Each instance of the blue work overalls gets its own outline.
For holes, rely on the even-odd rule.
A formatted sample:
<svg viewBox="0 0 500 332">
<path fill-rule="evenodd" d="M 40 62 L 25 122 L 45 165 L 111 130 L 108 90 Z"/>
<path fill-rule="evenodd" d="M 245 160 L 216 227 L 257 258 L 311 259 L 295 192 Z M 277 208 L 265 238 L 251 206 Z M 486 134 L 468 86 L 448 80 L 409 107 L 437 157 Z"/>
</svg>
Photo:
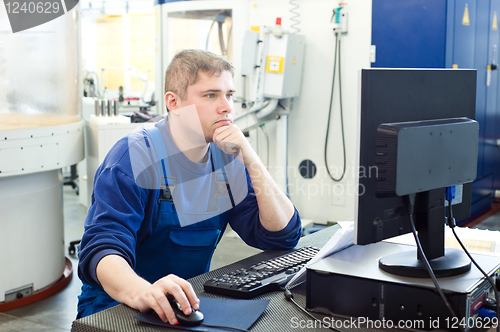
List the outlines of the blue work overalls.
<svg viewBox="0 0 500 332">
<path fill-rule="evenodd" d="M 149 137 L 152 142 L 161 165 L 162 177 L 157 219 L 157 223 L 151 237 L 137 247 L 135 272 L 141 277 L 152 283 L 169 274 L 174 274 L 182 278 L 187 279 L 203 273 L 208 272 L 213 253 L 227 225 L 227 212 L 222 213 L 218 211 L 226 211 L 234 206 L 228 183 L 228 178 L 222 158 L 222 152 L 214 144 L 210 144 L 214 180 L 217 185 L 217 210 L 205 213 L 207 219 L 187 226 L 181 227 L 178 216 L 179 213 L 191 213 L 177 211 L 172 198 L 172 192 L 175 187 L 175 179 L 171 175 L 167 152 L 159 129 L 155 127 L 144 130 L 144 137 L 149 148 Z M 79 297 L 78 312 L 77 319 L 116 305 L 119 303 L 112 299 L 102 288 L 94 287 L 84 283 L 82 287 L 82 293 Z"/>
</svg>

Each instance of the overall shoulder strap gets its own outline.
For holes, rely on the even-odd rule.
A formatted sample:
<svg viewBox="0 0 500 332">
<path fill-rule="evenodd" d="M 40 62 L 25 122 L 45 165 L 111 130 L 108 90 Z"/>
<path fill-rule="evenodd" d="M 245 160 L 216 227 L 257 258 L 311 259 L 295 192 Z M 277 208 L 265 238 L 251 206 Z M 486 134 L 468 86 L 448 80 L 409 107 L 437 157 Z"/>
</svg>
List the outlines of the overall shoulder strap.
<svg viewBox="0 0 500 332">
<path fill-rule="evenodd" d="M 152 128 L 147 128 L 143 129 L 143 132 L 151 139 L 152 143 L 157 155 L 159 161 L 160 160 L 167 160 L 165 161 L 169 167 L 168 162 L 168 156 L 164 142 L 160 130 L 156 127 L 150 127 Z"/>
<path fill-rule="evenodd" d="M 175 177 L 171 176 L 170 165 L 169 166 L 168 154 L 160 131 L 156 126 L 149 128 L 142 129 L 145 135 L 146 143 L 148 136 L 151 140 L 151 142 L 156 152 L 158 160 L 161 162 L 163 175 L 161 178 L 162 196 L 160 199 L 172 200 L 171 194 L 175 186 Z"/>
<path fill-rule="evenodd" d="M 218 187 L 218 192 L 217 196 L 224 196 L 220 193 L 227 191 L 233 208 L 235 205 L 234 200 L 230 189 L 229 180 L 229 172 L 226 172 L 226 170 L 222 156 L 222 152 L 214 143 L 210 143 L 210 148 L 214 170 L 215 176 L 215 180 Z"/>
<path fill-rule="evenodd" d="M 222 156 L 222 152 L 214 143 L 210 143 L 210 148 L 214 170 L 215 171 L 224 172 L 225 174 L 225 167 Z"/>
</svg>

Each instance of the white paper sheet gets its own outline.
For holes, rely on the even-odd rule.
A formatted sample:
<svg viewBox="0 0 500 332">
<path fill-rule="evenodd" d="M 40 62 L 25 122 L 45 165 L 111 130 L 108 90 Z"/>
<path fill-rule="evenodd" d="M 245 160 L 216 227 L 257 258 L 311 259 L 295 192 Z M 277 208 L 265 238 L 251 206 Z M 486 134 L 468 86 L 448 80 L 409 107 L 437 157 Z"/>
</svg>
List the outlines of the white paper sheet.
<svg viewBox="0 0 500 332">
<path fill-rule="evenodd" d="M 339 223 L 343 229 L 338 230 L 319 252 L 289 281 L 285 287 L 288 289 L 290 289 L 299 284 L 305 281 L 306 277 L 306 268 L 311 265 L 327 256 L 344 249 L 354 244 L 354 224 L 351 220 L 350 222 L 345 222 Z"/>
</svg>

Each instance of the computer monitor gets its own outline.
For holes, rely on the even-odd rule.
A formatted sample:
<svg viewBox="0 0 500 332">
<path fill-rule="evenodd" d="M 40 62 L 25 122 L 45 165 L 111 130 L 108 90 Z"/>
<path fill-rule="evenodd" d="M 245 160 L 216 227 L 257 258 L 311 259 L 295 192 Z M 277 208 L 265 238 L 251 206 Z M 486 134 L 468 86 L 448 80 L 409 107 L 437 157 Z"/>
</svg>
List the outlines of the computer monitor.
<svg viewBox="0 0 500 332">
<path fill-rule="evenodd" d="M 359 125 L 359 193 L 356 206 L 355 243 L 359 245 L 365 245 L 411 232 L 408 210 L 403 196 L 387 194 L 380 190 L 380 181 L 387 177 L 380 161 L 380 128 L 387 124 L 398 124 L 419 121 L 430 121 L 435 124 L 443 123 L 453 123 L 453 119 L 462 118 L 459 122 L 475 118 L 476 84 L 476 71 L 464 69 L 393 69 L 374 68 L 361 70 L 361 97 Z M 446 216 L 445 187 L 439 187 L 417 193 L 415 209 L 416 228 L 425 253 L 437 276 L 447 276 L 467 272 L 471 263 L 459 253 L 453 259 L 450 252 L 444 249 Z M 403 269 L 398 266 L 393 270 L 390 262 L 384 269 L 383 262 L 379 266 L 387 272 L 414 277 L 427 277 L 428 273 L 418 259 L 416 250 L 411 250 L 405 257 L 401 257 Z M 470 214 L 472 178 L 462 180 L 458 189 L 459 195 L 453 203 L 453 213 L 456 220 L 467 218 Z M 477 167 L 477 138 L 475 139 L 476 155 L 464 154 L 462 160 L 470 166 L 470 162 L 474 162 L 473 167 Z M 417 131 L 414 140 L 417 146 L 424 141 L 418 137 L 422 132 Z M 446 259 L 451 266 L 440 266 Z"/>
</svg>

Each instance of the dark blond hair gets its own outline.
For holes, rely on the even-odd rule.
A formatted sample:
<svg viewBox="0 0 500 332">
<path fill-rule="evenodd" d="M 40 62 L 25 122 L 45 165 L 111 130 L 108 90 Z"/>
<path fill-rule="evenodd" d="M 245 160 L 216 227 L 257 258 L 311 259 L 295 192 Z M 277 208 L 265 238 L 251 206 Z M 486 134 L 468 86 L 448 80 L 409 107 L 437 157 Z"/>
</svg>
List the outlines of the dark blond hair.
<svg viewBox="0 0 500 332">
<path fill-rule="evenodd" d="M 169 91 L 176 93 L 183 101 L 187 96 L 187 87 L 194 84 L 198 81 L 198 72 L 201 71 L 210 76 L 214 75 L 219 76 L 225 71 L 229 71 L 234 78 L 234 68 L 230 61 L 224 57 L 207 51 L 194 49 L 188 49 L 179 52 L 175 55 L 166 71 L 165 78 L 165 94 Z"/>
</svg>

